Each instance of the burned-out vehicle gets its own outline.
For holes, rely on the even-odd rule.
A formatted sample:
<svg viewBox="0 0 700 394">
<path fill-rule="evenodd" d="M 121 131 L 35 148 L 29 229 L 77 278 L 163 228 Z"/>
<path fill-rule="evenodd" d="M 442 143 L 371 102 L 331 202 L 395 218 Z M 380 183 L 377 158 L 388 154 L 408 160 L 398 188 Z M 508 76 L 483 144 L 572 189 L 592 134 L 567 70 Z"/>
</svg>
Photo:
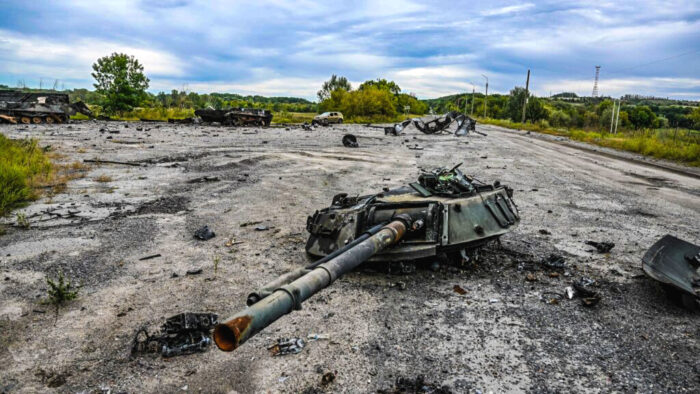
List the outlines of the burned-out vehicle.
<svg viewBox="0 0 700 394">
<path fill-rule="evenodd" d="M 518 208 L 512 199 L 513 190 L 499 183 L 486 184 L 462 173 L 457 165 L 450 169 L 440 168 L 421 174 L 418 181 L 405 186 L 366 196 L 353 196 L 343 193 L 335 196 L 330 206 L 314 213 L 307 219 L 307 230 L 310 234 L 306 247 L 308 254 L 321 258 L 309 265 L 283 275 L 250 294 L 247 300 L 248 307 L 215 327 L 213 336 L 218 348 L 227 351 L 234 350 L 248 339 L 282 316 L 301 307 L 302 302 L 332 283 L 339 277 L 364 263 L 429 259 L 438 256 L 452 257 L 462 261 L 470 259 L 480 247 L 510 231 L 520 222 Z"/>
<path fill-rule="evenodd" d="M 200 118 L 203 122 L 212 123 L 217 122 L 222 125 L 233 126 L 269 126 L 273 117 L 270 111 L 262 109 L 244 108 L 222 109 L 216 109 L 208 108 L 206 109 L 200 109 L 195 111 L 195 115 Z"/>
<path fill-rule="evenodd" d="M 419 118 L 407 119 L 402 122 L 394 124 L 393 126 L 367 126 L 378 128 L 383 128 L 385 135 L 401 135 L 405 129 L 412 124 L 420 131 L 425 134 L 438 134 L 446 131 L 452 124 L 456 122 L 457 128 L 454 133 L 455 136 L 466 136 L 470 132 L 486 136 L 486 134 L 476 131 L 476 120 L 464 114 L 459 113 L 455 111 L 451 111 L 443 115 L 428 121 Z"/>
<path fill-rule="evenodd" d="M 10 90 L 5 91 L 0 91 L 0 120 L 9 123 L 38 124 L 45 123 L 49 124 L 66 122 L 72 116 L 79 112 L 89 116 L 93 116 L 87 105 L 80 101 L 72 104 L 70 102 L 68 94 L 60 93 L 26 92 Z"/>
</svg>

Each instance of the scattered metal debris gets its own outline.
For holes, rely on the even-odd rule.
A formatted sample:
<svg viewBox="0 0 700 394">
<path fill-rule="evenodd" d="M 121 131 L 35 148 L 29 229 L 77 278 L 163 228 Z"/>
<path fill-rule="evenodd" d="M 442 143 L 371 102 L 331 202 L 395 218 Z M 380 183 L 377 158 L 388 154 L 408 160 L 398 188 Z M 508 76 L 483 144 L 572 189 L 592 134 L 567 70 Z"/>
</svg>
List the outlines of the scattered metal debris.
<svg viewBox="0 0 700 394">
<path fill-rule="evenodd" d="M 124 162 L 119 161 L 101 160 L 95 159 L 86 159 L 82 161 L 85 163 L 106 164 L 114 164 L 131 166 L 140 167 L 144 164 L 140 163 Z"/>
<path fill-rule="evenodd" d="M 342 141 L 343 145 L 346 147 L 351 148 L 355 148 L 359 147 L 359 145 L 357 141 L 357 138 L 352 134 L 347 134 L 343 136 Z"/>
<path fill-rule="evenodd" d="M 452 392 L 448 386 L 439 386 L 425 381 L 425 377 L 423 375 L 419 375 L 415 378 L 397 377 L 395 382 L 395 386 L 389 389 L 381 389 L 377 391 L 380 394 L 400 394 L 404 393 L 407 394 L 411 393 L 440 394 L 451 394 Z"/>
<path fill-rule="evenodd" d="M 642 267 L 646 275 L 666 286 L 671 296 L 679 301 L 685 307 L 691 310 L 700 309 L 700 246 L 693 244 L 670 235 L 666 235 L 655 243 L 645 254 L 642 259 Z"/>
<path fill-rule="evenodd" d="M 546 258 L 543 258 L 539 263 L 549 269 L 563 269 L 567 267 L 565 259 L 562 255 L 552 254 Z"/>
<path fill-rule="evenodd" d="M 147 256 L 140 258 L 139 257 L 139 261 L 143 261 L 159 257 L 161 257 L 161 254 L 154 254 L 152 255 Z"/>
<path fill-rule="evenodd" d="M 187 271 L 186 270 L 186 275 L 198 275 L 202 273 L 203 272 L 202 268 L 197 268 L 195 269 L 191 269 Z"/>
<path fill-rule="evenodd" d="M 467 294 L 467 290 L 463 289 L 462 287 L 458 285 L 454 285 L 453 290 L 460 295 L 464 295 Z"/>
<path fill-rule="evenodd" d="M 308 336 L 307 334 L 307 339 L 311 341 L 324 340 L 330 339 L 330 335 L 326 334 L 309 334 Z"/>
<path fill-rule="evenodd" d="M 215 237 L 215 233 L 206 225 L 202 227 L 195 231 L 194 236 L 197 239 L 206 241 Z"/>
<path fill-rule="evenodd" d="M 589 278 L 583 277 L 578 280 L 573 282 L 573 288 L 576 296 L 580 297 L 584 306 L 593 306 L 597 304 L 601 299 L 600 295 L 596 291 L 592 289 L 592 286 L 596 285 L 596 281 Z"/>
<path fill-rule="evenodd" d="M 396 136 L 400 135 L 407 126 L 411 124 L 412 120 L 413 119 L 407 119 L 399 123 L 394 124 L 393 126 L 385 127 L 383 128 L 384 130 L 385 135 L 392 135 Z"/>
<path fill-rule="evenodd" d="M 220 181 L 219 177 L 215 176 L 202 176 L 204 177 L 195 178 L 188 181 L 186 182 L 191 184 L 198 183 L 212 182 L 216 182 Z"/>
<path fill-rule="evenodd" d="M 595 247 L 598 253 L 609 253 L 615 245 L 614 243 L 604 241 L 602 242 L 590 241 L 591 240 L 584 242 L 588 245 Z"/>
<path fill-rule="evenodd" d="M 407 119 L 392 126 L 375 126 L 368 124 L 365 126 L 375 128 L 380 128 L 384 130 L 385 135 L 391 135 L 398 136 L 412 123 L 417 129 L 425 134 L 438 134 L 446 130 L 453 122 L 457 122 L 457 129 L 454 134 L 456 136 L 466 136 L 470 131 L 481 135 L 486 136 L 486 133 L 476 132 L 476 120 L 455 111 L 450 111 L 441 116 L 426 122 L 419 118 Z"/>
<path fill-rule="evenodd" d="M 141 353 L 158 353 L 165 357 L 169 357 L 206 351 L 211 342 L 210 331 L 218 322 L 218 315 L 209 313 L 181 313 L 167 319 L 158 333 L 151 335 L 145 327 L 140 328 L 137 332 L 133 341 L 131 352 L 132 356 Z"/>
<path fill-rule="evenodd" d="M 337 371 L 331 372 L 330 371 L 323 374 L 321 381 L 321 385 L 324 386 L 331 384 L 335 379 L 337 374 Z"/>
<path fill-rule="evenodd" d="M 547 292 L 543 292 L 540 298 L 544 303 L 555 305 L 561 303 L 559 302 L 565 298 L 563 294 L 555 292 L 549 291 L 545 291 Z"/>
<path fill-rule="evenodd" d="M 259 225 L 261 226 L 257 226 L 253 229 L 256 231 L 267 231 L 271 228 L 269 226 L 265 225 Z"/>
<path fill-rule="evenodd" d="M 280 356 L 292 354 L 297 354 L 301 352 L 305 346 L 304 340 L 300 338 L 293 338 L 289 339 L 283 338 L 279 338 L 276 343 L 272 345 L 267 348 L 273 356 Z"/>
</svg>

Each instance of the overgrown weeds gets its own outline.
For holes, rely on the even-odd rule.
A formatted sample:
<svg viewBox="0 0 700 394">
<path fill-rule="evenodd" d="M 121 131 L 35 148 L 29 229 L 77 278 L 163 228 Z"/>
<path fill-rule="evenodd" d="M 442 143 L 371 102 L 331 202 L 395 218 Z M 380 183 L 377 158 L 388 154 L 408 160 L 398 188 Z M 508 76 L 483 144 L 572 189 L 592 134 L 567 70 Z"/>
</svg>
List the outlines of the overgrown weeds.
<svg viewBox="0 0 700 394">
<path fill-rule="evenodd" d="M 25 229 L 27 229 L 30 227 L 30 223 L 26 216 L 26 214 L 22 212 L 18 212 L 16 215 L 16 225 Z"/>
<path fill-rule="evenodd" d="M 667 129 L 624 131 L 615 134 L 577 129 L 557 128 L 551 127 L 545 122 L 521 124 L 499 119 L 477 119 L 482 123 L 491 124 L 513 129 L 519 129 L 539 132 L 554 135 L 565 136 L 575 140 L 620 150 L 636 153 L 661 159 L 669 160 L 692 166 L 700 166 L 700 134 L 691 130 L 677 129 Z"/>
<path fill-rule="evenodd" d="M 11 140 L 0 133 L 0 215 L 5 215 L 14 209 L 38 197 L 37 187 L 50 179 L 53 168 L 51 163 L 44 150 L 39 147 L 37 141 L 33 139 L 19 140 Z"/>
</svg>

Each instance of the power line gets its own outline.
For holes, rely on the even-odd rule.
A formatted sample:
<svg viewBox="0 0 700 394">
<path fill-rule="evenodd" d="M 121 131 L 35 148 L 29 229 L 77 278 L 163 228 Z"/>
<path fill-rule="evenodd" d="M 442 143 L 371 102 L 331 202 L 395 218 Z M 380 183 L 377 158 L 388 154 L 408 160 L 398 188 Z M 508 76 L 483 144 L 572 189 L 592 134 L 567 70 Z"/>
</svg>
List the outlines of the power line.
<svg viewBox="0 0 700 394">
<path fill-rule="evenodd" d="M 619 73 L 631 70 L 637 68 L 657 63 L 676 58 L 681 57 L 686 55 L 700 52 L 700 49 L 697 49 L 674 55 L 664 58 L 651 61 L 646 63 L 640 64 L 630 67 L 624 69 L 616 70 L 609 72 L 611 74 Z"/>
</svg>

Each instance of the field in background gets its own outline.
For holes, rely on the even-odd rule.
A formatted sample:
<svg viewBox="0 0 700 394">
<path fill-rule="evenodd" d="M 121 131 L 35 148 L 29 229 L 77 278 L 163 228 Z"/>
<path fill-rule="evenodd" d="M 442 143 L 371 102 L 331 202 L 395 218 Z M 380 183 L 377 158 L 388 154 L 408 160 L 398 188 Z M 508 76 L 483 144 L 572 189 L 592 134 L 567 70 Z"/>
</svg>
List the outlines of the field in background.
<svg viewBox="0 0 700 394">
<path fill-rule="evenodd" d="M 568 137 L 574 140 L 590 143 L 597 145 L 640 154 L 661 159 L 669 160 L 696 167 L 700 166 L 700 132 L 687 129 L 652 129 L 623 131 L 616 134 L 588 131 L 579 129 L 555 128 L 542 123 L 517 123 L 506 120 L 485 118 L 477 118 L 478 123 L 495 125 L 507 128 L 514 129 L 534 131 L 548 134 Z"/>
<path fill-rule="evenodd" d="M 141 108 L 126 112 L 118 116 L 110 117 L 115 120 L 128 121 L 138 121 L 142 119 L 158 121 L 166 121 L 169 119 L 180 119 L 189 118 L 194 116 L 194 109 L 162 108 Z M 303 112 L 273 111 L 272 124 L 295 124 L 310 123 L 317 114 L 314 112 Z M 381 116 L 353 117 L 346 117 L 343 122 L 348 123 L 364 124 L 368 123 L 391 123 L 400 122 L 408 118 L 420 117 L 422 115 L 411 114 L 405 115 L 401 114 L 394 117 Z M 75 120 L 85 120 L 90 119 L 81 113 L 70 117 Z M 100 116 L 99 110 L 94 111 L 95 116 Z"/>
</svg>

